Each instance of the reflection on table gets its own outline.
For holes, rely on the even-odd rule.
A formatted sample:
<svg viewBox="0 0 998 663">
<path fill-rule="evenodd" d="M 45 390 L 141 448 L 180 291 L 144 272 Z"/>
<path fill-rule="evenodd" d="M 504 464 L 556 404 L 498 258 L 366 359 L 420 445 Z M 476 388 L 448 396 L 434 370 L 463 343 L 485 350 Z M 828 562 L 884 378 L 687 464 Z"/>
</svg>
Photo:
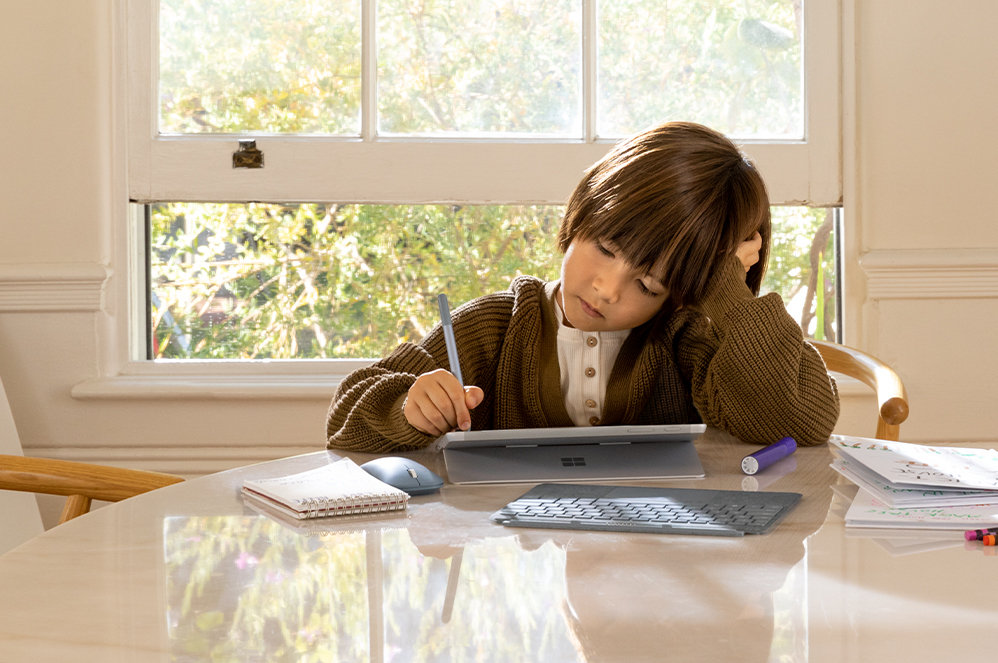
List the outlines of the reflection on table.
<svg viewBox="0 0 998 663">
<path fill-rule="evenodd" d="M 174 657 L 219 660 L 288 660 L 307 653 L 321 660 L 363 661 L 452 659 L 477 661 L 485 651 L 498 660 L 579 661 L 578 645 L 566 616 L 565 551 L 550 541 L 533 551 L 522 551 L 513 535 L 471 543 L 446 560 L 422 555 L 404 527 L 353 525 L 357 528 L 322 532 L 315 528 L 290 528 L 267 518 L 248 516 L 167 518 L 164 529 L 168 637 Z"/>
</svg>

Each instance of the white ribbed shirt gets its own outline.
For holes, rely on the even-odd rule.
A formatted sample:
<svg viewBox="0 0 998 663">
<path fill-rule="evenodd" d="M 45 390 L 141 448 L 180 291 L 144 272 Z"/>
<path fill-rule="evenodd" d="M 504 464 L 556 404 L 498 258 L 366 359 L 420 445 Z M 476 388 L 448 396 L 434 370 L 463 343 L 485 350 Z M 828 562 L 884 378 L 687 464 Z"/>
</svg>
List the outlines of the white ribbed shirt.
<svg viewBox="0 0 998 663">
<path fill-rule="evenodd" d="M 587 332 L 565 325 L 560 292 L 554 297 L 558 303 L 559 313 L 557 341 L 561 388 L 567 413 L 576 426 L 588 426 L 598 424 L 602 418 L 605 395 L 610 373 L 620 349 L 631 330 L 604 332 Z"/>
</svg>

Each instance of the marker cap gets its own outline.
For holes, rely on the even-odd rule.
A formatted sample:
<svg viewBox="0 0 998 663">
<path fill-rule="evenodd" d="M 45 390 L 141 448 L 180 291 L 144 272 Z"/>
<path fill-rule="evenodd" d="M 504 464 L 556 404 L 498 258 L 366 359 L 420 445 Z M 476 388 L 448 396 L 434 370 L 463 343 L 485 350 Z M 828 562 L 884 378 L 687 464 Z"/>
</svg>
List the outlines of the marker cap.
<svg viewBox="0 0 998 663">
<path fill-rule="evenodd" d="M 969 541 L 981 541 L 987 534 L 998 534 L 998 527 L 990 527 L 988 528 L 982 528 L 971 530 L 967 530 L 965 533 L 965 539 Z"/>
</svg>

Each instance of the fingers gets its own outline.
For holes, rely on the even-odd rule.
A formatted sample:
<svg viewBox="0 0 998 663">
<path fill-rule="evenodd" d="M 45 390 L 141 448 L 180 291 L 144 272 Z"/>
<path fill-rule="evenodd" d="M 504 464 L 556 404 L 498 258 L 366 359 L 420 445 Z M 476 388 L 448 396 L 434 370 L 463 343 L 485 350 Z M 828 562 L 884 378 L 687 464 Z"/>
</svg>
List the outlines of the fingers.
<svg viewBox="0 0 998 663">
<path fill-rule="evenodd" d="M 468 409 L 473 409 L 479 405 L 484 399 L 484 391 L 480 388 L 476 386 L 465 387 L 465 402 Z"/>
<path fill-rule="evenodd" d="M 415 410 L 410 421 L 416 428 L 433 435 L 441 435 L 457 426 L 462 410 L 467 411 L 464 401 L 464 392 L 457 380 L 448 372 L 446 377 L 436 371 L 420 377 L 410 390 L 408 402 Z M 465 415 L 469 420 L 471 415 Z M 449 375 L 451 380 L 446 379 Z"/>
<path fill-rule="evenodd" d="M 759 262 L 760 257 L 759 253 L 762 247 L 762 236 L 757 230 L 752 236 L 741 243 L 736 251 L 736 256 L 742 264 L 746 272 L 750 270 L 752 266 Z"/>
<path fill-rule="evenodd" d="M 454 375 L 445 370 L 439 369 L 434 371 L 420 375 L 410 389 L 403 410 L 404 415 L 409 423 L 422 432 L 432 435 L 438 436 L 455 429 L 468 430 L 471 424 L 470 408 L 477 406 L 485 396 L 480 388 L 474 386 L 463 388 Z"/>
<path fill-rule="evenodd" d="M 484 393 L 481 388 L 474 386 L 463 387 L 464 391 L 459 403 L 455 401 L 455 411 L 457 415 L 457 427 L 461 430 L 469 430 L 471 427 L 471 417 L 470 410 L 475 408 L 484 399 Z"/>
</svg>

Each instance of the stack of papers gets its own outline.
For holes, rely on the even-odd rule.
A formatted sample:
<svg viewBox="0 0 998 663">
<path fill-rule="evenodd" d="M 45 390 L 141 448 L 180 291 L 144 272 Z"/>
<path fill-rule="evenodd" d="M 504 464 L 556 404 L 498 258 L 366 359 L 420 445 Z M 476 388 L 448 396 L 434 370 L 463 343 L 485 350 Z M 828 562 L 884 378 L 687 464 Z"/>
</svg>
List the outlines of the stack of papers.
<svg viewBox="0 0 998 663">
<path fill-rule="evenodd" d="M 998 452 L 992 449 L 930 446 L 837 435 L 831 438 L 830 445 L 836 457 L 831 467 L 862 488 L 846 515 L 846 526 L 968 529 L 998 525 Z"/>
</svg>

